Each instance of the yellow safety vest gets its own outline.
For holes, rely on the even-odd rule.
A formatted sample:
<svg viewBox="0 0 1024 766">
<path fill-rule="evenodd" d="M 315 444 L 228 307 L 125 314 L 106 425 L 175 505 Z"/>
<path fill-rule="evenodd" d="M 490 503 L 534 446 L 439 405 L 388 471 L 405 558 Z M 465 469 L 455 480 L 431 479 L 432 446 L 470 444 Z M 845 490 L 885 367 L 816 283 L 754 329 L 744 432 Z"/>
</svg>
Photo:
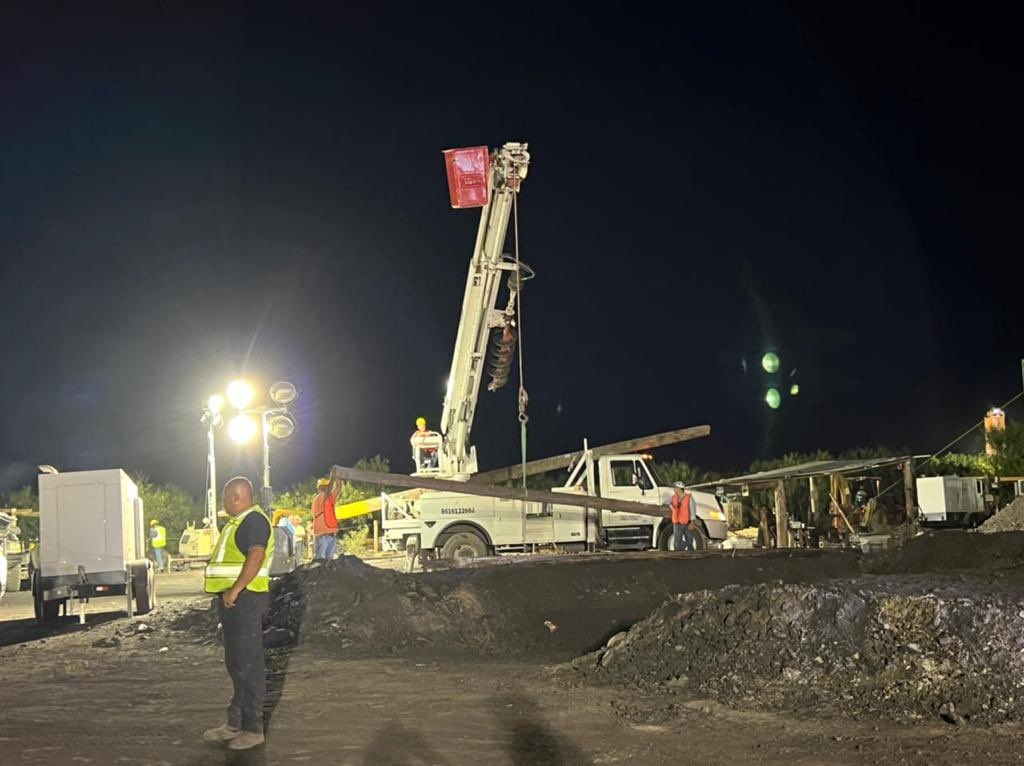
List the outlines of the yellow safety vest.
<svg viewBox="0 0 1024 766">
<path fill-rule="evenodd" d="M 235 543 L 235 535 L 242 521 L 251 513 L 259 513 L 265 516 L 259 508 L 255 506 L 229 518 L 220 532 L 205 571 L 205 592 L 210 593 L 221 593 L 231 588 L 241 573 L 246 556 Z M 274 535 L 271 527 L 263 562 L 257 574 L 245 588 L 254 592 L 269 592 L 269 572 L 274 550 Z"/>
<path fill-rule="evenodd" d="M 161 525 L 157 525 L 155 528 L 157 534 L 155 538 L 151 538 L 151 543 L 153 548 L 161 548 L 166 547 L 166 529 Z"/>
</svg>

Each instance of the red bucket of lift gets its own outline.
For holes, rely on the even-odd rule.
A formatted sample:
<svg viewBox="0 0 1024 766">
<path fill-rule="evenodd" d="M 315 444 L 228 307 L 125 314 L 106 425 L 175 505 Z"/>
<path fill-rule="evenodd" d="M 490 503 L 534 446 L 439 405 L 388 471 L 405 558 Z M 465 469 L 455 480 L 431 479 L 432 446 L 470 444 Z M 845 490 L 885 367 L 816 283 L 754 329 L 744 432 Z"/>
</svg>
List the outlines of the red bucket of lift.
<svg viewBox="0 0 1024 766">
<path fill-rule="evenodd" d="M 486 206 L 489 200 L 489 151 L 487 146 L 451 149 L 443 151 L 446 166 L 451 206 L 456 209 Z"/>
</svg>

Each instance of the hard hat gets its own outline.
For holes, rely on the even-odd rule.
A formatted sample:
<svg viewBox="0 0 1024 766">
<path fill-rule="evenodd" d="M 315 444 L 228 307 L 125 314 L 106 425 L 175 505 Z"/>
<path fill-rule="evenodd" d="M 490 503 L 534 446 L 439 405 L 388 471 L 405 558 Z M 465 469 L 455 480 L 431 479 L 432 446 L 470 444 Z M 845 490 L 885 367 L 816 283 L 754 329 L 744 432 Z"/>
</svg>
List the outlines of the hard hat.
<svg viewBox="0 0 1024 766">
<path fill-rule="evenodd" d="M 327 478 L 322 478 L 317 481 L 317 488 L 326 487 L 330 485 L 330 480 Z"/>
<path fill-rule="evenodd" d="M 686 485 L 682 481 L 678 481 L 673 483 L 673 487 L 681 489 L 685 489 Z"/>
<path fill-rule="evenodd" d="M 425 418 L 421 417 L 419 417 L 416 421 L 416 425 L 419 426 L 426 426 L 427 422 Z"/>
<path fill-rule="evenodd" d="M 157 519 L 153 519 L 150 521 L 150 525 L 156 525 L 159 523 Z"/>
</svg>

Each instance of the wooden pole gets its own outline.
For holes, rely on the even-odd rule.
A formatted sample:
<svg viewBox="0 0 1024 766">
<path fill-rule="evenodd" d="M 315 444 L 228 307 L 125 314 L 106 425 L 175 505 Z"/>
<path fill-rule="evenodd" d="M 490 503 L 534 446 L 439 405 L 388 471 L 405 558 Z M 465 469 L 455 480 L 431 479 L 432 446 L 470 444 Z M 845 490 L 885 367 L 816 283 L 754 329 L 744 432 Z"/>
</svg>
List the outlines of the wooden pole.
<svg viewBox="0 0 1024 766">
<path fill-rule="evenodd" d="M 786 509 L 786 497 L 784 480 L 777 480 L 775 489 L 776 540 L 778 548 L 788 548 L 789 544 L 788 523 Z"/>
<path fill-rule="evenodd" d="M 908 523 L 916 519 L 915 484 L 912 461 L 909 459 L 903 463 L 903 477 L 905 501 L 905 518 Z"/>
<path fill-rule="evenodd" d="M 373 523 L 373 549 L 374 553 L 380 553 L 379 537 L 379 533 L 380 521 L 374 518 Z"/>
<path fill-rule="evenodd" d="M 710 435 L 710 425 L 701 425 L 633 439 L 594 448 L 591 451 L 595 459 L 607 454 L 628 454 L 704 437 Z M 526 475 L 528 476 L 564 468 L 580 459 L 583 453 L 578 451 L 526 463 Z M 520 464 L 478 473 L 474 477 L 475 483 L 492 484 L 522 478 L 524 467 Z"/>
<path fill-rule="evenodd" d="M 570 493 L 559 493 L 536 490 L 524 490 L 520 488 L 496 487 L 475 483 L 359 470 L 335 465 L 331 472 L 332 479 L 402 487 L 419 488 L 447 492 L 569 506 L 585 508 L 599 507 L 606 510 L 638 514 L 661 518 L 669 517 L 668 506 L 639 503 L 607 498 L 598 498 Z"/>
<path fill-rule="evenodd" d="M 810 524 L 812 528 L 818 529 L 818 493 L 815 478 L 812 476 L 808 478 L 809 483 L 810 505 Z"/>
</svg>

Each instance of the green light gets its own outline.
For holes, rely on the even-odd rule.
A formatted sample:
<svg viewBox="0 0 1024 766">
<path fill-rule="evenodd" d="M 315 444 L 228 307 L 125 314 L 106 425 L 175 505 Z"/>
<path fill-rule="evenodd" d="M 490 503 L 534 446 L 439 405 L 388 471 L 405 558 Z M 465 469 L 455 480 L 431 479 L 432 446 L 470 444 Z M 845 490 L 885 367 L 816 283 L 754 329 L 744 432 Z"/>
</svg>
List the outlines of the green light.
<svg viewBox="0 0 1024 766">
<path fill-rule="evenodd" d="M 799 394 L 800 388 L 798 384 L 792 384 L 790 388 L 790 395 L 795 396 Z"/>
<path fill-rule="evenodd" d="M 769 373 L 774 373 L 778 371 L 780 365 L 780 361 L 778 357 L 775 353 L 769 352 L 762 357 L 762 366 L 765 371 Z"/>
<path fill-rule="evenodd" d="M 771 409 L 778 409 L 781 404 L 781 397 L 779 391 L 775 388 L 769 388 L 765 396 L 765 401 Z"/>
</svg>

